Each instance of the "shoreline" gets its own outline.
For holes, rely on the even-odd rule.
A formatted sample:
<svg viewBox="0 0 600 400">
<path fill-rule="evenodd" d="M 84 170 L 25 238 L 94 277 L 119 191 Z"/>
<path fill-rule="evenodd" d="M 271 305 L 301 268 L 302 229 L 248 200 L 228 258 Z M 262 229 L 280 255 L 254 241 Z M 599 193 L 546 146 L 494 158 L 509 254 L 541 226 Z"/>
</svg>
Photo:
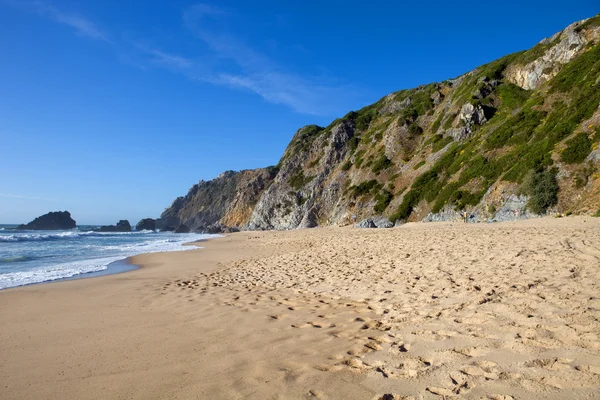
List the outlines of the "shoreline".
<svg viewBox="0 0 600 400">
<path fill-rule="evenodd" d="M 188 249 L 184 250 L 171 250 L 145 253 L 141 253 L 113 261 L 108 264 L 106 269 L 95 271 L 80 273 L 67 277 L 37 282 L 30 283 L 14 286 L 4 288 L 0 288 L 0 292 L 6 290 L 31 286 L 36 285 L 40 285 L 85 279 L 121 274 L 134 271 L 143 268 L 143 265 L 140 265 L 133 262 L 133 258 L 143 255 L 161 253 L 176 253 L 182 251 L 189 251 L 192 249 Z M 186 242 L 180 245 L 186 247 L 193 246 L 198 249 L 202 249 L 201 243 L 211 240 L 221 238 L 219 237 L 215 237 Z"/>
<path fill-rule="evenodd" d="M 142 267 L 128 273 L 13 288 L 0 292 L 0 348 L 4 361 L 0 366 L 0 397 L 9 399 L 34 398 L 62 399 L 262 398 L 378 399 L 386 393 L 432 400 L 457 395 L 469 399 L 494 399 L 501 395 L 522 399 L 593 398 L 600 390 L 600 349 L 597 345 L 600 329 L 594 321 L 600 317 L 597 283 L 600 279 L 600 218 L 563 218 L 492 224 L 410 224 L 390 229 L 325 228 L 290 231 L 241 232 L 205 241 L 201 249 L 164 253 L 149 253 L 131 257 L 131 262 Z"/>
</svg>

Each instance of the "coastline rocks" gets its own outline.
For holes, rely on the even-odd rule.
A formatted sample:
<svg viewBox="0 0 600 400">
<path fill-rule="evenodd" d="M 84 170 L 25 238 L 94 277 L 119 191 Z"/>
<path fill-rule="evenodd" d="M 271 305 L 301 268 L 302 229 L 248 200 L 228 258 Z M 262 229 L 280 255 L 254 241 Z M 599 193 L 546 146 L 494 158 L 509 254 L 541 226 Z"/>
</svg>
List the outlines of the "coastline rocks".
<svg viewBox="0 0 600 400">
<path fill-rule="evenodd" d="M 20 225 L 15 229 L 20 230 L 63 230 L 74 229 L 76 226 L 76 221 L 71 218 L 71 214 L 67 211 L 62 212 L 58 211 L 56 212 L 51 212 L 36 218 L 27 224 Z"/>
<path fill-rule="evenodd" d="M 174 231 L 176 233 L 188 233 L 190 232 L 190 228 L 184 224 L 180 224 Z"/>
<path fill-rule="evenodd" d="M 131 232 L 132 229 L 130 224 L 128 220 L 121 220 L 115 225 L 102 226 L 98 229 L 97 229 L 93 231 L 100 232 Z"/>
<path fill-rule="evenodd" d="M 135 229 L 138 231 L 146 230 L 150 230 L 155 231 L 156 229 L 156 222 L 154 219 L 150 218 L 145 218 L 138 222 Z"/>
<path fill-rule="evenodd" d="M 356 228 L 376 228 L 376 226 L 372 219 L 371 218 L 367 218 L 367 219 L 360 221 L 357 225 L 356 223 Z"/>
<path fill-rule="evenodd" d="M 368 218 L 356 224 L 356 228 L 390 228 L 394 227 L 394 223 L 391 222 L 388 218 L 380 216 L 381 217 L 376 217 Z"/>
<path fill-rule="evenodd" d="M 201 233 L 209 234 L 232 233 L 239 232 L 240 228 L 227 226 L 219 223 L 215 223 L 207 226 L 201 226 L 194 229 L 194 232 Z"/>
</svg>

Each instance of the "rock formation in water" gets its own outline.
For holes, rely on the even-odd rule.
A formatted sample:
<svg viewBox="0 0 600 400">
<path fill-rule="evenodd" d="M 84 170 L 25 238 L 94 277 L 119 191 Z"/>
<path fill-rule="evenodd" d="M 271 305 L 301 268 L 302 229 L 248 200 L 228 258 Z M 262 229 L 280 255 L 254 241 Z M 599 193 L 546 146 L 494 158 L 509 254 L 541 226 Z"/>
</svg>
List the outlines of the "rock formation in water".
<svg viewBox="0 0 600 400">
<path fill-rule="evenodd" d="M 27 224 L 20 225 L 15 229 L 22 230 L 65 230 L 74 229 L 76 226 L 76 221 L 71 218 L 71 214 L 67 211 L 62 212 L 58 211 L 48 213 L 37 218 Z"/>
<path fill-rule="evenodd" d="M 115 225 L 101 226 L 100 228 L 95 230 L 95 231 L 100 232 L 131 232 L 132 229 L 130 224 L 128 220 L 121 220 Z"/>
<path fill-rule="evenodd" d="M 276 167 L 225 173 L 213 180 L 194 185 L 186 196 L 177 198 L 161 217 L 175 230 L 181 223 L 196 231 L 222 231 L 226 229 L 289 229 L 322 225 L 348 225 L 376 216 L 384 216 L 391 222 L 457 220 L 468 214 L 468 221 L 506 220 L 552 213 L 594 214 L 600 207 L 600 16 L 573 24 L 529 50 L 506 56 L 453 79 L 392 93 L 373 104 L 352 112 L 324 127 L 309 125 L 297 131 Z M 376 225 L 373 219 L 363 226 Z"/>
<path fill-rule="evenodd" d="M 155 220 L 151 218 L 147 218 L 140 220 L 136 225 L 136 231 L 140 231 L 147 230 L 155 231 L 156 229 L 156 220 Z"/>
</svg>

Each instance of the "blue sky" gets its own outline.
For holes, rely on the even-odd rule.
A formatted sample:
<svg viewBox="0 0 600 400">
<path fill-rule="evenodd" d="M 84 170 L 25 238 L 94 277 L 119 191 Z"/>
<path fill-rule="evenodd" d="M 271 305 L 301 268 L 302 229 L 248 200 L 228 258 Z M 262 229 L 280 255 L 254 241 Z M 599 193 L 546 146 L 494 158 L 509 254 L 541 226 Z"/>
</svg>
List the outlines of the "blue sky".
<svg viewBox="0 0 600 400">
<path fill-rule="evenodd" d="M 454 77 L 501 56 L 530 47 L 573 22 L 600 13 L 596 0 L 561 2 L 533 1 L 488 2 L 470 6 L 452 2 L 432 1 L 407 4 L 389 1 L 218 1 L 202 3 L 187 1 L 0 0 L 0 223 L 21 223 L 52 210 L 69 210 L 80 224 L 112 223 L 127 217 L 133 224 L 143 217 L 157 217 L 172 201 L 200 179 L 210 179 L 225 171 L 275 165 L 294 132 L 301 126 L 314 123 L 326 126 L 334 118 L 373 102 L 393 91 Z"/>
</svg>

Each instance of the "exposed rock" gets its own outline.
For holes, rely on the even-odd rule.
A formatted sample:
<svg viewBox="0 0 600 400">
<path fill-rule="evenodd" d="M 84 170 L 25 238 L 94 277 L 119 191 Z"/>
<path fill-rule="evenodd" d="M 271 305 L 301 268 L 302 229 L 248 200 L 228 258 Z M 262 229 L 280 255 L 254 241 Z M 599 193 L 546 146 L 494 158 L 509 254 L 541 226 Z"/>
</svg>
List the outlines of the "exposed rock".
<svg viewBox="0 0 600 400">
<path fill-rule="evenodd" d="M 547 39 L 542 40 L 536 47 L 544 50 L 542 55 L 526 65 L 512 65 L 507 68 L 506 77 L 509 81 L 519 86 L 524 89 L 531 90 L 538 89 L 540 85 L 546 82 L 555 76 L 561 70 L 562 66 L 570 61 L 577 55 L 584 51 L 587 44 L 600 39 L 600 26 L 591 26 L 585 30 L 577 29 L 586 21 L 584 20 L 571 25 L 564 30 Z M 529 51 L 537 50 L 535 48 Z"/>
<path fill-rule="evenodd" d="M 448 129 L 446 133 L 454 140 L 457 141 L 461 141 L 467 139 L 470 135 L 471 131 L 467 126 L 463 126 L 461 127 Z"/>
<path fill-rule="evenodd" d="M 208 226 L 218 223 L 224 226 L 235 227 L 239 228 L 247 223 L 254 207 L 263 191 L 270 183 L 277 172 L 275 167 L 261 169 L 240 171 L 241 172 L 227 171 L 211 181 L 201 181 L 190 189 L 186 196 L 177 198 L 170 207 L 161 214 L 161 223 L 165 226 L 160 230 L 169 230 L 180 225 L 184 224 L 194 231 L 204 231 Z"/>
<path fill-rule="evenodd" d="M 136 231 L 148 230 L 152 230 L 152 231 L 156 230 L 156 220 L 149 218 L 140 220 L 136 226 Z"/>
<path fill-rule="evenodd" d="M 391 222 L 388 218 L 381 216 L 377 217 L 374 217 L 373 220 L 377 228 L 390 228 L 394 227 L 394 223 Z"/>
<path fill-rule="evenodd" d="M 367 219 L 361 221 L 357 224 L 356 225 L 357 228 L 377 228 L 377 227 L 371 218 L 367 218 Z"/>
<path fill-rule="evenodd" d="M 388 218 L 381 216 L 377 216 L 379 217 L 374 217 L 365 219 L 360 222 L 355 226 L 358 228 L 390 228 L 394 227 L 394 223 L 392 223 Z"/>
<path fill-rule="evenodd" d="M 190 228 L 184 224 L 180 224 L 174 231 L 176 233 L 188 233 L 190 232 Z"/>
<path fill-rule="evenodd" d="M 252 214 L 247 228 L 251 230 L 277 229 L 281 230 L 315 226 L 319 224 L 329 224 L 335 219 L 346 213 L 345 205 L 338 203 L 343 191 L 343 175 L 331 175 L 348 155 L 349 149 L 346 144 L 354 135 L 356 128 L 353 120 L 349 119 L 337 123 L 328 133 L 321 128 L 311 135 L 307 135 L 308 130 L 313 128 L 309 126 L 298 131 L 285 151 L 280 163 L 280 169 L 272 184 L 262 195 Z M 308 161 L 318 159 L 319 163 L 314 166 Z"/>
<path fill-rule="evenodd" d="M 477 90 L 473 93 L 473 97 L 480 100 L 485 98 L 493 92 L 494 88 L 500 84 L 499 80 L 491 79 L 488 77 L 483 77 L 479 80 L 479 84 Z"/>
<path fill-rule="evenodd" d="M 474 105 L 470 103 L 465 103 L 462 107 L 459 114 L 459 119 L 465 125 L 455 128 L 447 129 L 447 134 L 456 141 L 461 141 L 469 138 L 472 134 L 474 125 L 482 125 L 486 123 L 487 119 L 484 108 L 480 105 Z"/>
<path fill-rule="evenodd" d="M 22 230 L 63 230 L 74 229 L 76 226 L 76 221 L 71 218 L 71 214 L 67 211 L 62 212 L 58 211 L 56 212 L 51 212 L 36 218 L 27 224 L 20 225 L 15 229 Z"/>
<path fill-rule="evenodd" d="M 121 220 L 115 225 L 102 226 L 98 229 L 97 229 L 93 231 L 102 232 L 131 232 L 132 229 L 130 224 L 128 220 Z"/>
<path fill-rule="evenodd" d="M 202 233 L 214 234 L 225 233 L 233 233 L 238 232 L 241 230 L 239 228 L 235 227 L 230 227 L 222 225 L 222 224 L 217 223 L 208 226 L 199 230 L 198 231 Z"/>
<path fill-rule="evenodd" d="M 521 219 L 526 219 L 536 217 L 538 216 L 528 211 L 527 208 L 528 197 L 526 196 L 511 194 L 505 200 L 501 208 L 497 210 L 492 220 L 496 222 L 500 222 Z"/>
<path fill-rule="evenodd" d="M 470 103 L 465 103 L 462 107 L 460 112 L 459 117 L 467 126 L 478 125 L 483 125 L 487 120 L 483 109 L 481 105 L 474 105 Z"/>
<path fill-rule="evenodd" d="M 464 219 L 462 212 L 457 211 L 449 207 L 445 207 L 444 209 L 437 213 L 429 213 L 423 220 L 423 222 L 449 222 L 460 221 Z M 469 218 L 471 215 L 469 213 Z"/>
</svg>

